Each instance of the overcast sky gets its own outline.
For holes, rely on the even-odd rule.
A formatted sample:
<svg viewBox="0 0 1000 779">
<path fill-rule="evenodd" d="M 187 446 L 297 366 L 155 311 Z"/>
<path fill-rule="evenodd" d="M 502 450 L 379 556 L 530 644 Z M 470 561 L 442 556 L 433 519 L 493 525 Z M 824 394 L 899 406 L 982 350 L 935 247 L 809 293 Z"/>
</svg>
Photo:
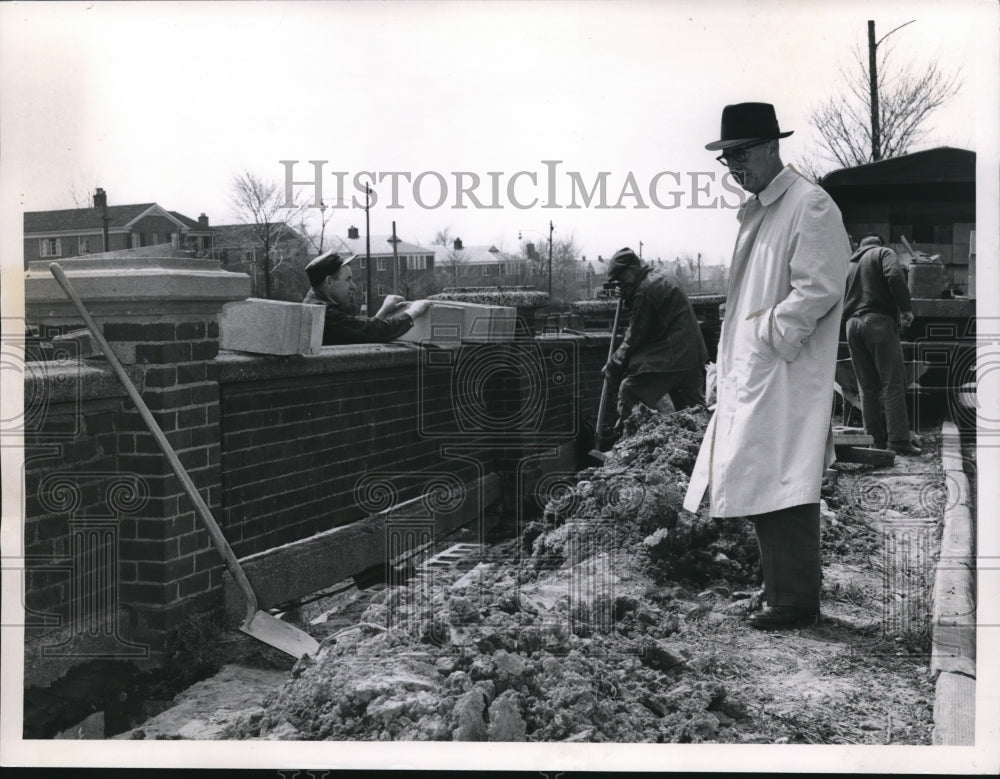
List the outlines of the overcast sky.
<svg viewBox="0 0 1000 779">
<path fill-rule="evenodd" d="M 518 235 L 543 244 L 552 220 L 558 239 L 572 236 L 590 259 L 642 241 L 646 258 L 702 253 L 708 263 L 728 262 L 735 230 L 735 196 L 722 186 L 723 170 L 703 145 L 719 137 L 720 109 L 727 103 L 756 100 L 775 103 L 781 128 L 796 131 L 782 146 L 783 159 L 793 163 L 816 150 L 808 115 L 817 102 L 842 88 L 838 67 L 851 65 L 855 46 L 866 46 L 866 19 L 875 18 L 878 36 L 912 19 L 917 21 L 891 36 L 896 63 L 937 61 L 946 71 L 962 71 L 963 91 L 929 121 L 927 138 L 913 150 L 942 144 L 978 150 L 983 129 L 975 120 L 983 72 L 997 82 L 993 2 L 715 2 L 398 3 L 374 2 L 4 4 L 0 9 L 4 203 L 22 211 L 66 208 L 103 186 L 112 205 L 152 201 L 194 217 L 206 212 L 214 225 L 235 220 L 227 195 L 233 174 L 246 169 L 268 179 L 283 180 L 282 160 L 298 160 L 296 180 L 312 178 L 311 160 L 324 160 L 324 200 L 337 198 L 335 171 L 345 172 L 343 196 L 353 199 L 355 175 L 397 173 L 399 207 L 391 206 L 391 176 L 377 182 L 371 232 L 388 232 L 393 219 L 402 238 L 425 245 L 445 226 L 469 245 L 494 243 L 508 250 L 518 249 Z M 605 170 L 608 209 L 573 196 L 571 173 L 589 190 Z M 478 175 L 480 208 L 469 197 L 459 210 L 455 172 Z M 364 224 L 363 209 L 339 211 L 332 229 Z M 295 187 L 302 198 L 312 198 L 312 187 Z"/>
</svg>

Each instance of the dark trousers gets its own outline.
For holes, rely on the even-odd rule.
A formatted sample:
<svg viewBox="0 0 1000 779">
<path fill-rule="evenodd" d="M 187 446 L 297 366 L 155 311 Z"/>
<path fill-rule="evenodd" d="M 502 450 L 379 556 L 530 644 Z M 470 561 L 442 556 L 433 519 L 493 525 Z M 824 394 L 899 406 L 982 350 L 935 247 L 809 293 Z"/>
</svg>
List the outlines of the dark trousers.
<svg viewBox="0 0 1000 779">
<path fill-rule="evenodd" d="M 752 516 L 760 551 L 766 603 L 770 606 L 819 609 L 820 579 L 820 507 L 818 503 L 810 503 Z"/>
<path fill-rule="evenodd" d="M 874 438 L 875 445 L 884 447 L 886 443 L 905 444 L 910 441 L 910 429 L 907 414 L 904 360 L 895 319 L 882 314 L 870 313 L 847 320 L 846 335 L 854 369 L 859 385 L 865 431 Z"/>
<path fill-rule="evenodd" d="M 620 383 L 618 398 L 618 412 L 619 422 L 628 417 L 633 407 L 639 402 L 654 410 L 664 413 L 696 405 L 705 406 L 704 389 L 704 369 L 698 368 L 690 371 L 662 373 L 643 373 L 626 376 Z"/>
</svg>

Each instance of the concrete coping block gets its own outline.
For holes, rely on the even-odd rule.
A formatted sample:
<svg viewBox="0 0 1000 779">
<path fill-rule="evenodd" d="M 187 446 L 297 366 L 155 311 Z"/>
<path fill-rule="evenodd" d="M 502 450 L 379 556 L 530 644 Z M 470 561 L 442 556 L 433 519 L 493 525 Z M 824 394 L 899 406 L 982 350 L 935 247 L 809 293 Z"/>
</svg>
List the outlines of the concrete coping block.
<svg viewBox="0 0 1000 779">
<path fill-rule="evenodd" d="M 66 345 L 74 349 L 77 357 L 84 358 L 102 354 L 101 350 L 88 329 L 79 329 L 63 334 L 57 335 L 52 338 L 52 342 L 53 346 Z"/>
<path fill-rule="evenodd" d="M 417 320 L 409 332 L 401 336 L 399 340 L 420 343 L 431 343 L 441 346 L 453 346 L 462 341 L 493 342 L 503 342 L 514 340 L 517 317 L 516 307 L 447 300 L 432 300 L 429 312 Z"/>
<path fill-rule="evenodd" d="M 942 673 L 937 679 L 934 712 L 934 729 L 932 738 L 934 745 L 963 746 L 972 746 L 975 742 L 975 729 L 976 681 L 960 674 L 950 673 Z"/>
<path fill-rule="evenodd" d="M 971 554 L 973 539 L 973 532 L 974 524 L 971 513 L 968 507 L 963 504 L 945 511 L 942 547 L 946 546 L 950 549 L 957 546 L 964 546 L 968 553 Z"/>
<path fill-rule="evenodd" d="M 963 463 L 963 458 L 958 454 L 947 452 L 943 452 L 941 456 L 942 469 L 951 473 L 951 471 L 964 474 Z"/>
<path fill-rule="evenodd" d="M 412 328 L 397 339 L 398 341 L 422 344 L 429 344 L 444 348 L 455 348 L 461 345 L 461 341 L 466 337 L 465 312 L 459 304 L 432 302 L 425 314 L 415 320 Z"/>
<path fill-rule="evenodd" d="M 26 414 L 33 407 L 51 404 L 123 397 L 127 394 L 108 364 L 102 361 L 87 362 L 77 361 L 41 362 L 24 363 L 23 382 Z M 139 383 L 141 379 L 140 370 L 126 364 L 125 369 L 135 383 Z"/>
<path fill-rule="evenodd" d="M 220 348 L 229 350 L 272 355 L 315 355 L 321 352 L 325 310 L 325 306 L 251 298 L 241 301 L 223 304 L 220 320 Z"/>
<path fill-rule="evenodd" d="M 220 384 L 236 384 L 250 381 L 275 380 L 324 375 L 333 375 L 362 370 L 387 370 L 406 367 L 416 372 L 422 348 L 410 343 L 390 343 L 386 344 L 365 344 L 321 347 L 319 355 L 258 355 L 240 352 L 223 351 L 215 358 L 220 370 Z"/>
<path fill-rule="evenodd" d="M 961 674 L 972 679 L 976 678 L 976 664 L 974 659 L 960 653 L 938 653 L 932 647 L 931 664 L 931 678 L 937 678 L 940 673 L 952 673 Z"/>
<path fill-rule="evenodd" d="M 151 310 L 160 314 L 199 313 L 216 314 L 223 302 L 245 299 L 251 290 L 248 275 L 223 270 L 219 261 L 178 257 L 101 257 L 61 259 L 59 263 L 74 289 L 96 319 L 110 317 L 122 322 L 122 317 L 148 317 Z M 78 314 L 49 269 L 50 261 L 31 262 L 25 276 L 25 301 L 26 319 L 32 323 L 60 324 L 79 321 Z"/>
</svg>

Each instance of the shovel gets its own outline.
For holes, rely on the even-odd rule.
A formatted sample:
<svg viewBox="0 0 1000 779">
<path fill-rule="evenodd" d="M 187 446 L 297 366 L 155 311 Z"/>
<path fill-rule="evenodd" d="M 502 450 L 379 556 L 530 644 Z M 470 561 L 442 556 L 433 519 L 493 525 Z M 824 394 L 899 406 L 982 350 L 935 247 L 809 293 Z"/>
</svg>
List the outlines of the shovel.
<svg viewBox="0 0 1000 779">
<path fill-rule="evenodd" d="M 606 375 L 603 382 L 595 431 L 595 441 L 594 448 L 587 454 L 600 462 L 606 462 L 608 457 L 607 453 L 600 451 L 601 441 L 607 410 L 607 404 L 609 392 L 609 382 Z M 610 361 L 615 349 L 615 345 L 623 303 L 623 298 L 619 297 L 617 303 L 609 346 L 607 361 Z"/>
<path fill-rule="evenodd" d="M 257 600 L 252 588 L 233 551 L 169 442 L 125 371 L 100 329 L 87 310 L 58 263 L 51 263 L 49 268 L 59 284 L 79 312 L 163 453 L 184 490 L 194 505 L 198 517 L 208 532 L 217 550 L 247 601 L 246 617 L 240 627 L 241 631 L 298 659 L 307 654 L 316 654 L 318 642 L 302 630 L 258 609 Z"/>
</svg>

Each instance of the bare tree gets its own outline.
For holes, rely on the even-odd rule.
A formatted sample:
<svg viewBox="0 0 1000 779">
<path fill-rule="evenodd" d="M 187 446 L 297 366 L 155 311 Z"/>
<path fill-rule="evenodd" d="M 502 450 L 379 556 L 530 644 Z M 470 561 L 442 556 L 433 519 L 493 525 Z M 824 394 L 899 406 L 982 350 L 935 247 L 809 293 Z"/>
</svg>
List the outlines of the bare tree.
<svg viewBox="0 0 1000 779">
<path fill-rule="evenodd" d="M 74 208 L 80 209 L 93 207 L 93 196 L 98 186 L 94 183 L 89 184 L 85 183 L 86 177 L 82 174 L 78 172 L 73 176 L 68 185 L 68 197 Z"/>
<path fill-rule="evenodd" d="M 260 254 L 266 298 L 272 298 L 272 274 L 284 262 L 284 255 L 275 252 L 275 246 L 284 234 L 293 229 L 288 225 L 295 219 L 299 218 L 302 208 L 297 205 L 292 209 L 284 208 L 285 192 L 277 183 L 263 179 L 248 171 L 233 177 L 230 193 L 231 203 L 238 220 L 248 225 L 261 250 Z M 258 269 L 254 267 L 255 276 Z"/>
<path fill-rule="evenodd" d="M 554 239 L 552 245 L 552 302 L 558 306 L 567 304 L 572 301 L 588 295 L 586 270 L 588 266 L 580 261 L 580 250 L 572 234 L 565 238 Z M 539 290 L 547 290 L 549 275 L 549 254 L 547 244 L 544 250 L 530 252 L 525 244 L 523 261 L 518 263 L 527 269 L 527 280 Z M 523 274 L 515 274 L 519 277 Z"/>
<path fill-rule="evenodd" d="M 893 48 L 887 45 L 877 49 L 877 65 L 878 121 L 880 133 L 880 158 L 885 159 L 906 154 L 909 148 L 925 135 L 924 124 L 933 112 L 957 93 L 961 85 L 958 74 L 944 73 L 935 62 L 920 66 L 915 60 L 902 67 L 890 65 Z M 846 91 L 825 101 L 811 112 L 810 121 L 820 134 L 822 156 L 827 163 L 833 163 L 840 167 L 851 167 L 874 161 L 872 137 L 872 115 L 868 57 L 856 44 L 850 68 L 840 70 Z M 802 165 L 808 173 L 818 173 L 820 162 L 810 159 Z"/>
<path fill-rule="evenodd" d="M 294 226 L 298 233 L 305 238 L 312 253 L 316 255 L 322 254 L 325 249 L 327 227 L 332 220 L 335 212 L 334 208 L 329 207 L 324 203 L 318 209 L 309 206 L 296 209 L 297 214 Z"/>
</svg>

